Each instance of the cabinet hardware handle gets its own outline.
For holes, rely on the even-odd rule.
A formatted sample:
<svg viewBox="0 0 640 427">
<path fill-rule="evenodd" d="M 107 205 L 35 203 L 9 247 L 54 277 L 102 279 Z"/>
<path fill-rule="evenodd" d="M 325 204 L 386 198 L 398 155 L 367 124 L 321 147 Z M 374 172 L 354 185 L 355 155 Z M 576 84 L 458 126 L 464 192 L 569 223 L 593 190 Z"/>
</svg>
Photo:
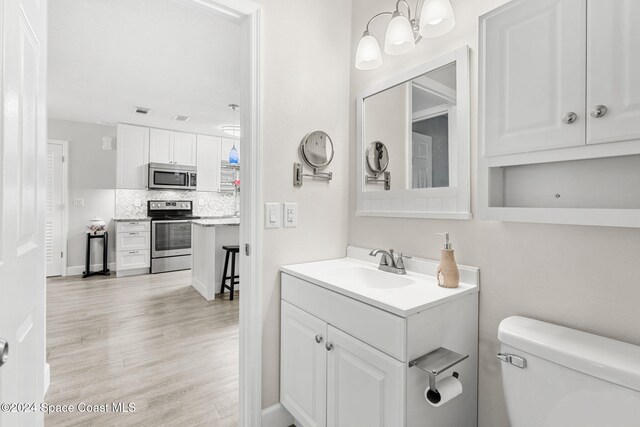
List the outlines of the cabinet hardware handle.
<svg viewBox="0 0 640 427">
<path fill-rule="evenodd" d="M 320 343 L 322 343 L 323 339 L 324 338 L 320 335 L 316 335 L 315 337 L 315 341 L 319 344 Z"/>
<path fill-rule="evenodd" d="M 139 252 L 137 251 L 130 251 L 129 254 L 136 254 Z"/>
<path fill-rule="evenodd" d="M 578 117 L 576 113 L 574 112 L 567 112 L 569 113 L 565 113 L 562 117 L 562 121 L 566 124 L 570 124 L 574 123 L 577 119 Z"/>
<path fill-rule="evenodd" d="M 327 342 L 325 346 L 327 351 L 332 351 L 333 347 L 333 344 L 328 342 Z"/>
<path fill-rule="evenodd" d="M 606 115 L 608 111 L 608 108 L 604 105 L 596 105 L 591 111 L 590 115 L 594 118 L 600 118 Z"/>
</svg>

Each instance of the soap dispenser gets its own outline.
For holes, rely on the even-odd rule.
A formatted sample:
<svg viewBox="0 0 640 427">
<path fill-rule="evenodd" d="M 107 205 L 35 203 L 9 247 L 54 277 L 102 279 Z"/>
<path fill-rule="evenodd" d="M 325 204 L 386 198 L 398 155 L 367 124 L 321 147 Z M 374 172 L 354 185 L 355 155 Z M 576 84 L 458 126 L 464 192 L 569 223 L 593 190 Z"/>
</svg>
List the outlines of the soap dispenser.
<svg viewBox="0 0 640 427">
<path fill-rule="evenodd" d="M 437 270 L 437 281 L 439 286 L 447 288 L 456 288 L 459 284 L 459 273 L 454 254 L 449 238 L 449 232 L 436 234 L 444 236 L 444 246 L 441 251 L 441 260 Z"/>
</svg>

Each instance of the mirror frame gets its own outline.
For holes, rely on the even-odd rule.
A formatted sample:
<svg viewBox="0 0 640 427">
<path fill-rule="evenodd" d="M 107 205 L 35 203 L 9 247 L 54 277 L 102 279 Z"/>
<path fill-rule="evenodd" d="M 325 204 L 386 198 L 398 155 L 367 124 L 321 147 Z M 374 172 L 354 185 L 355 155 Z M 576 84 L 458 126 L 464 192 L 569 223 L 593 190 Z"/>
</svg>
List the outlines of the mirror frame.
<svg viewBox="0 0 640 427">
<path fill-rule="evenodd" d="M 470 164 L 470 91 L 469 46 L 464 46 L 409 70 L 398 74 L 378 84 L 372 86 L 358 95 L 356 109 L 357 145 L 356 209 L 356 216 L 397 217 L 469 220 L 472 216 L 470 202 L 471 177 Z M 365 183 L 366 167 L 364 135 L 365 99 L 453 62 L 456 62 L 456 101 L 457 137 L 455 151 L 456 159 L 449 164 L 451 180 L 449 187 L 444 187 L 380 191 L 365 191 Z"/>
</svg>

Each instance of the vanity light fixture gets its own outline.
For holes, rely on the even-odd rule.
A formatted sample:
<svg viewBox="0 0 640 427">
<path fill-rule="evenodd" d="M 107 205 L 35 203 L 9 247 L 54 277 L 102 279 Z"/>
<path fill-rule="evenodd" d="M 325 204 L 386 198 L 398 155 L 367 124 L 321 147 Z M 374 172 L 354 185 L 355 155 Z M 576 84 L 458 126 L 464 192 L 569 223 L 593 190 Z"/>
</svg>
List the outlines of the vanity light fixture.
<svg viewBox="0 0 640 427">
<path fill-rule="evenodd" d="M 438 37 L 447 33 L 455 26 L 455 18 L 450 0 L 424 0 L 419 14 L 419 19 L 412 18 L 411 9 L 406 0 L 397 0 L 395 12 L 382 12 L 375 15 L 368 21 L 365 31 L 357 46 L 356 54 L 355 67 L 360 70 L 371 70 L 379 67 L 382 63 L 382 57 L 379 43 L 369 30 L 369 26 L 373 20 L 381 16 L 391 15 L 391 19 L 386 30 L 384 42 L 384 52 L 389 55 L 400 55 L 410 52 L 423 37 L 428 38 Z M 406 8 L 406 17 L 400 10 L 401 2 Z M 417 0 L 415 11 L 417 12 L 421 0 Z"/>
</svg>

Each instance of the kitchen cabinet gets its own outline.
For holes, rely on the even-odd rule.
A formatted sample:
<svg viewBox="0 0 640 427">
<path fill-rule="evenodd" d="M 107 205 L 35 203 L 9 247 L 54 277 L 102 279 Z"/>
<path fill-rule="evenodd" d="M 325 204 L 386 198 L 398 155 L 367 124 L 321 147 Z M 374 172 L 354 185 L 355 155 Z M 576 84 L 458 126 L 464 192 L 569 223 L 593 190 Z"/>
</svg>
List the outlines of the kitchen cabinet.
<svg viewBox="0 0 640 427">
<path fill-rule="evenodd" d="M 119 189 L 147 189 L 148 185 L 149 140 L 149 128 L 138 126 L 123 124 L 118 124 L 117 131 L 117 154 L 116 187 Z"/>
<path fill-rule="evenodd" d="M 620 0 L 616 1 L 588 0 L 587 5 L 588 27 L 587 107 L 588 119 L 587 140 L 589 144 L 640 139 L 640 55 L 640 3 L 636 0 Z M 607 107 L 607 112 L 601 115 L 595 114 L 598 104 Z"/>
<path fill-rule="evenodd" d="M 220 191 L 220 167 L 221 163 L 220 156 L 222 138 L 204 135 L 197 135 L 197 190 L 215 192 Z"/>
<path fill-rule="evenodd" d="M 134 220 L 132 221 L 116 221 L 116 273 L 118 277 L 145 274 L 149 274 L 150 260 L 150 220 Z"/>
<path fill-rule="evenodd" d="M 150 128 L 150 137 L 149 162 L 156 163 L 166 163 L 192 166 L 196 166 L 197 148 L 197 140 L 195 134 L 174 131 L 162 129 Z"/>
<path fill-rule="evenodd" d="M 484 141 L 484 155 L 491 156 L 584 145 L 586 128 L 585 103 L 586 32 L 587 24 L 585 0 L 515 0 L 500 8 L 488 13 L 481 18 L 481 91 L 482 97 L 480 110 L 481 136 Z"/>
</svg>

